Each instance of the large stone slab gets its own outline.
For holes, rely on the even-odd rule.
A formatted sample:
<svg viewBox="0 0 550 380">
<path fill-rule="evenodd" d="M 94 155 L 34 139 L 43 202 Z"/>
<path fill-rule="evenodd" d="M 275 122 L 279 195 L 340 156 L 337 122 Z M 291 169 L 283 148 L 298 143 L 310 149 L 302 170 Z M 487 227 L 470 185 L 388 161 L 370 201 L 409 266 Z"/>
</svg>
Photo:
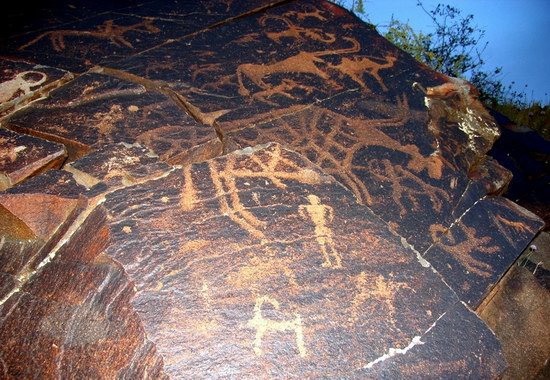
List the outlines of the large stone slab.
<svg viewBox="0 0 550 380">
<path fill-rule="evenodd" d="M 70 73 L 56 68 L 33 64 L 27 62 L 10 60 L 6 58 L 0 57 L 0 119 L 12 112 L 26 105 L 32 101 L 47 95 L 49 91 L 62 85 L 73 77 Z"/>
<path fill-rule="evenodd" d="M 238 1 L 185 2 L 169 1 L 147 1 L 138 3 L 126 1 L 113 3 L 104 1 L 92 2 L 79 2 L 69 7 L 65 4 L 50 4 L 42 18 L 33 13 L 27 15 L 27 19 L 15 23 L 3 42 L 5 50 L 12 55 L 78 72 L 82 72 L 91 67 L 108 61 L 113 62 L 165 44 L 232 19 L 269 7 L 281 1 L 269 0 L 252 2 Z M 15 12 L 12 16 L 8 10 L 7 14 L 16 20 L 21 16 Z M 37 20 L 35 26 L 29 20 Z"/>
<path fill-rule="evenodd" d="M 528 246 L 533 237 L 544 225 L 543 221 L 535 215 L 506 199 L 499 197 L 490 197 L 478 201 L 469 209 L 445 232 L 440 235 L 438 231 L 434 231 L 439 237 L 438 242 L 425 252 L 424 258 L 429 261 L 445 280 L 470 307 L 475 308 L 482 302 L 492 288 L 517 258 L 519 252 Z"/>
<path fill-rule="evenodd" d="M 210 123 L 215 122 L 225 130 L 290 113 L 347 90 L 356 89 L 376 97 L 393 100 L 404 85 L 409 88 L 413 81 L 420 81 L 425 85 L 441 84 L 441 79 L 421 66 L 408 55 L 387 42 L 378 33 L 355 17 L 326 1 L 303 1 L 289 3 L 192 36 L 143 53 L 108 66 L 146 78 L 165 82 L 194 107 L 196 117 Z"/>
<path fill-rule="evenodd" d="M 186 167 L 157 180 L 111 193 L 103 204 L 109 215 L 111 242 L 105 253 L 121 264 L 135 285 L 137 291 L 131 303 L 142 321 L 146 333 L 163 357 L 166 373 L 174 377 L 228 376 L 241 378 L 276 377 L 318 377 L 347 378 L 376 376 L 381 366 L 402 375 L 401 364 L 393 364 L 398 357 L 412 365 L 420 361 L 425 368 L 438 367 L 443 361 L 463 359 L 446 372 L 457 376 L 468 373 L 483 376 L 498 374 L 504 367 L 496 339 L 472 313 L 461 306 L 454 294 L 414 252 L 403 247 L 403 240 L 388 230 L 385 223 L 364 206 L 358 204 L 351 193 L 301 156 L 278 145 L 272 144 L 241 151 L 216 159 Z M 445 353 L 449 336 L 457 342 L 453 353 Z M 423 357 L 421 345 L 436 355 L 429 360 Z M 460 320 L 469 321 L 467 326 L 456 334 Z M 426 371 L 414 372 L 421 377 Z"/>
<path fill-rule="evenodd" d="M 475 173 L 486 149 L 496 134 L 490 125 L 469 123 L 467 119 L 470 105 L 455 109 L 454 121 L 443 114 L 450 106 L 433 96 L 424 99 L 424 95 L 411 89 L 403 88 L 403 93 L 388 101 L 383 101 L 352 92 L 342 94 L 298 112 L 265 123 L 227 132 L 224 137 L 226 150 L 274 141 L 286 144 L 299 151 L 334 176 L 344 185 L 353 191 L 358 201 L 367 205 L 421 252 L 428 248 L 433 242 L 431 231 L 435 228 L 446 228 L 458 218 L 462 209 L 466 209 L 490 191 L 503 187 L 509 177 L 490 166 L 485 169 L 483 179 L 472 187 L 468 172 Z M 442 85 L 446 87 L 454 86 L 455 95 L 477 107 L 482 106 L 468 94 L 466 85 L 458 82 Z M 442 103 L 426 108 L 425 100 Z M 436 93 L 440 86 L 431 90 Z"/>
<path fill-rule="evenodd" d="M 52 253 L 58 251 L 60 246 L 71 240 L 75 230 L 103 199 L 107 193 L 151 179 L 162 177 L 174 169 L 149 153 L 146 149 L 137 145 L 127 146 L 121 144 L 108 147 L 66 167 L 65 170 L 51 170 L 44 174 L 33 178 L 0 194 L 0 215 L 2 219 L 0 226 L 0 272 L 4 278 L 0 298 L 3 302 L 19 291 L 35 274 L 41 268 L 47 265 L 51 261 Z"/>
<path fill-rule="evenodd" d="M 353 92 L 345 93 L 309 107 L 304 110 L 260 124 L 231 131 L 224 136 L 225 149 L 229 150 L 274 141 L 288 145 L 305 155 L 354 192 L 358 201 L 367 205 L 393 229 L 405 238 L 410 245 L 440 271 L 465 302 L 475 307 L 515 260 L 543 224 L 536 216 L 521 212 L 510 202 L 505 202 L 488 212 L 478 208 L 470 210 L 488 194 L 499 194 L 511 178 L 509 173 L 484 155 L 498 133 L 481 105 L 470 93 L 467 85 L 455 80 L 443 85 L 428 89 L 425 106 L 422 97 L 415 96 L 409 97 L 406 89 L 391 102 L 377 101 Z M 439 242 L 442 234 L 454 226 L 468 211 L 473 218 L 468 237 L 475 235 L 475 231 L 498 222 L 503 215 L 511 214 L 507 223 L 520 231 L 520 236 L 503 227 L 478 233 L 492 235 L 483 238 L 486 243 L 493 239 L 493 249 L 504 253 L 490 258 L 484 264 L 485 281 L 481 281 L 481 275 L 463 267 L 449 264 L 453 255 L 437 253 L 433 246 Z M 471 259 L 473 252 L 461 254 Z M 506 243 L 511 237 L 514 244 Z"/>
<path fill-rule="evenodd" d="M 2 278 L 2 285 L 0 289 L 0 300 L 5 301 L 23 283 L 28 279 L 28 275 L 35 270 L 67 232 L 72 224 L 83 210 L 86 202 L 82 197 L 85 188 L 79 185 L 69 173 L 55 170 L 51 170 L 44 174 L 33 178 L 0 194 L 0 263 L 0 274 Z"/>
<path fill-rule="evenodd" d="M 40 173 L 51 168 L 60 168 L 67 156 L 66 151 L 63 145 L 54 143 L 0 128 L 0 191 L 8 188 L 24 180 L 29 177 Z"/>
<path fill-rule="evenodd" d="M 539 283 L 532 272 L 523 267 L 514 265 L 489 298 L 488 301 L 479 312 L 480 315 L 493 330 L 502 343 L 503 352 L 510 366 L 503 374 L 502 379 L 532 378 L 541 379 L 547 378 L 548 370 L 548 360 L 550 356 L 550 331 L 548 327 L 548 321 L 550 317 L 550 292 Z"/>
<path fill-rule="evenodd" d="M 9 128 L 26 132 L 64 143 L 69 151 L 69 160 L 72 161 L 107 144 L 123 142 L 129 144 L 138 143 L 149 148 L 164 160 L 173 164 L 183 164 L 208 159 L 221 153 L 221 144 L 213 127 L 196 122 L 170 98 L 160 93 L 146 89 L 143 85 L 101 74 L 89 73 L 81 76 L 69 84 L 52 92 L 48 98 L 13 115 L 4 124 Z"/>
<path fill-rule="evenodd" d="M 62 246 L 52 257 L 50 262 L 32 275 L 19 291 L 0 301 L 0 357 L 2 361 L 3 379 L 94 378 L 166 378 L 162 373 L 162 360 L 146 337 L 138 317 L 129 304 L 134 290 L 120 266 L 100 251 L 108 241 L 108 232 L 103 222 L 105 214 L 97 208 L 86 220 L 75 233 L 69 243 Z"/>
<path fill-rule="evenodd" d="M 109 233 L 104 209 L 98 206 L 109 192 L 165 176 L 173 168 L 152 155 L 143 146 L 118 144 L 95 152 L 74 163 L 65 170 L 52 170 L 12 188 L 0 195 L 0 335 L 0 354 L 5 378 L 35 378 L 167 378 L 162 372 L 163 363 L 154 346 L 145 335 L 140 318 L 133 310 L 129 302 L 136 290 L 122 267 L 102 252 L 109 244 Z"/>
</svg>

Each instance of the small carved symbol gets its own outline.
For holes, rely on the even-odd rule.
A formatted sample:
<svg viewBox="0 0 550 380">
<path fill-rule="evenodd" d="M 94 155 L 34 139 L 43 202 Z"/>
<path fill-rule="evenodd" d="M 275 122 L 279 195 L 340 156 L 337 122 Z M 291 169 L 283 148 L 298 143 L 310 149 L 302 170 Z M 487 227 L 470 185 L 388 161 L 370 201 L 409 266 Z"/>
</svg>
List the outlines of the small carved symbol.
<svg viewBox="0 0 550 380">
<path fill-rule="evenodd" d="M 352 316 L 352 320 L 356 322 L 359 317 L 358 306 L 363 303 L 371 299 L 381 300 L 384 304 L 393 324 L 394 322 L 395 308 L 394 303 L 397 292 L 400 289 L 411 289 L 408 284 L 400 282 L 391 282 L 385 280 L 384 276 L 378 275 L 373 282 L 372 276 L 368 276 L 365 272 L 361 272 L 356 279 L 356 286 L 359 291 L 355 297 L 353 303 Z"/>
<path fill-rule="evenodd" d="M 277 310 L 281 309 L 278 301 L 267 296 L 257 298 L 254 310 L 254 316 L 247 324 L 247 326 L 256 330 L 256 333 L 254 343 L 254 352 L 259 356 L 263 355 L 262 347 L 262 341 L 265 334 L 270 331 L 278 332 L 291 331 L 295 333 L 297 346 L 300 357 L 306 357 L 306 351 L 304 343 L 302 321 L 301 316 L 297 313 L 295 318 L 291 320 L 281 320 L 281 321 L 264 318 L 262 314 L 262 306 L 265 302 L 270 304 Z"/>
<path fill-rule="evenodd" d="M 0 103 L 4 103 L 11 100 L 16 96 L 25 95 L 31 92 L 32 87 L 40 85 L 46 81 L 47 77 L 45 73 L 37 71 L 25 71 L 16 75 L 13 79 L 0 83 Z M 34 78 L 38 75 L 39 79 Z"/>
<path fill-rule="evenodd" d="M 465 270 L 478 276 L 488 278 L 493 274 L 494 270 L 493 265 L 481 259 L 483 256 L 488 262 L 492 261 L 485 256 L 491 255 L 502 251 L 497 245 L 491 245 L 492 240 L 490 236 L 479 236 L 475 228 L 459 223 L 458 225 L 462 231 L 463 239 L 459 242 L 457 238 L 453 235 L 453 230 L 449 230 L 446 235 L 444 240 L 440 240 L 438 244 L 442 246 L 443 250 L 451 254 L 453 258 L 459 262 L 463 266 Z"/>
<path fill-rule="evenodd" d="M 302 12 L 298 11 L 290 11 L 285 13 L 284 15 L 288 17 L 294 17 L 299 20 L 302 21 L 309 17 L 316 18 L 321 21 L 326 21 L 327 19 L 322 15 L 323 11 L 320 10 L 314 6 L 309 4 L 304 4 L 304 9 L 308 7 L 311 11 L 307 12 L 303 11 Z"/>
<path fill-rule="evenodd" d="M 194 207 L 194 205 L 197 201 L 197 197 L 195 188 L 194 188 L 190 165 L 186 165 L 183 170 L 183 174 L 184 180 L 183 190 L 180 196 L 180 206 L 183 211 L 191 211 Z"/>
<path fill-rule="evenodd" d="M 114 127 L 116 123 L 123 121 L 125 117 L 123 110 L 121 106 L 117 104 L 113 104 L 107 112 L 98 112 L 93 115 L 95 120 L 93 125 L 98 131 L 101 137 L 106 141 L 112 141 L 112 132 Z"/>
<path fill-rule="evenodd" d="M 321 204 L 319 197 L 312 194 L 307 197 L 310 203 L 309 205 L 301 205 L 299 208 L 299 213 L 305 218 L 311 219 L 315 226 L 315 231 L 316 239 L 321 249 L 324 258 L 323 267 L 330 267 L 341 268 L 341 258 L 335 247 L 335 245 L 332 239 L 332 230 L 326 225 L 332 222 L 334 215 L 333 208 L 329 206 Z M 331 261 L 331 254 L 335 261 L 335 266 Z"/>
</svg>

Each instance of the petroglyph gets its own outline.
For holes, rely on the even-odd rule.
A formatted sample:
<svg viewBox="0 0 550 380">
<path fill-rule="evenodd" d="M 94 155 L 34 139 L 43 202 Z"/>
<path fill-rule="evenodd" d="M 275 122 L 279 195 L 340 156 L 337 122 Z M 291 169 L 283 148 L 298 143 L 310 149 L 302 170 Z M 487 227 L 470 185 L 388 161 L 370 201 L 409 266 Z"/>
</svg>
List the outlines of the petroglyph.
<svg viewBox="0 0 550 380">
<path fill-rule="evenodd" d="M 323 180 L 319 174 L 308 169 L 304 169 L 292 161 L 285 159 L 280 146 L 275 146 L 273 151 L 266 150 L 264 157 L 251 156 L 252 161 L 257 165 L 251 167 L 241 168 L 236 167 L 236 156 L 227 156 L 226 163 L 222 169 L 214 160 L 208 163 L 212 181 L 218 197 L 222 214 L 227 216 L 254 237 L 265 241 L 265 236 L 262 230 L 267 226 L 265 222 L 261 221 L 243 205 L 239 197 L 236 181 L 239 178 L 262 178 L 268 180 L 283 191 L 286 187 L 282 180 L 293 180 L 311 184 L 318 184 Z"/>
<path fill-rule="evenodd" d="M 332 238 L 332 231 L 328 225 L 333 222 L 334 214 L 332 207 L 321 204 L 320 199 L 315 195 L 311 194 L 307 197 L 310 204 L 299 206 L 299 212 L 301 216 L 312 221 L 315 226 L 315 235 L 322 252 L 324 260 L 322 264 L 323 267 L 328 267 L 341 268 L 341 257 L 335 247 L 335 244 Z M 331 260 L 331 255 L 335 262 L 334 265 Z"/>
<path fill-rule="evenodd" d="M 125 116 L 123 110 L 121 106 L 117 104 L 113 104 L 107 112 L 98 112 L 93 115 L 94 119 L 93 125 L 98 131 L 102 137 L 106 141 L 111 141 L 113 136 L 112 135 L 113 128 L 116 123 L 124 120 Z"/>
<path fill-rule="evenodd" d="M 260 18 L 259 21 L 260 25 L 265 28 L 271 20 L 276 20 L 281 22 L 286 26 L 285 30 L 277 32 L 266 32 L 267 37 L 279 44 L 283 38 L 290 38 L 302 42 L 308 39 L 325 43 L 330 44 L 336 41 L 336 36 L 331 33 L 326 33 L 318 28 L 306 28 L 300 27 L 292 23 L 288 18 L 274 15 L 267 15 Z"/>
<path fill-rule="evenodd" d="M 28 148 L 22 145 L 18 146 L 13 146 L 12 144 L 8 144 L 10 139 L 4 138 L 0 138 L 0 165 L 4 165 L 10 162 L 14 162 L 17 160 L 19 153 L 24 151 Z"/>
<path fill-rule="evenodd" d="M 273 105 L 277 105 L 275 103 L 269 100 L 269 98 L 275 95 L 279 95 L 291 99 L 295 100 L 299 98 L 289 93 L 293 90 L 298 90 L 303 93 L 310 95 L 315 89 L 314 87 L 301 84 L 291 79 L 284 78 L 281 83 L 266 90 L 257 92 L 252 95 L 253 98 L 260 101 Z"/>
<path fill-rule="evenodd" d="M 390 189 L 392 199 L 399 209 L 399 213 L 401 217 L 405 216 L 411 210 L 416 212 L 420 211 L 420 203 L 419 198 L 430 194 L 430 201 L 434 210 L 441 211 L 444 202 L 448 202 L 450 198 L 448 193 L 442 189 L 438 187 L 430 185 L 414 174 L 401 166 L 392 164 L 389 160 L 384 159 L 377 161 L 372 161 L 367 163 L 367 167 L 370 175 L 381 183 L 387 182 L 391 183 L 386 187 Z M 404 205 L 406 199 L 413 207 Z"/>
<path fill-rule="evenodd" d="M 459 222 L 460 228 L 465 237 L 459 243 L 457 238 L 453 235 L 451 230 L 448 231 L 444 238 L 440 240 L 438 244 L 440 244 L 445 252 L 449 253 L 456 260 L 469 272 L 482 277 L 490 277 L 494 270 L 492 265 L 477 258 L 482 254 L 490 255 L 500 252 L 500 247 L 489 245 L 492 237 L 488 236 L 478 237 L 474 227 L 469 227 Z"/>
<path fill-rule="evenodd" d="M 508 236 L 509 234 L 505 232 L 505 228 L 502 228 L 502 224 L 510 227 L 518 232 L 530 232 L 531 230 L 530 226 L 520 221 L 513 221 L 508 219 L 501 215 L 496 215 L 495 219 L 498 227 L 501 231 L 503 236 Z"/>
<path fill-rule="evenodd" d="M 300 21 L 302 21 L 309 17 L 315 18 L 319 20 L 320 21 L 326 21 L 327 19 L 321 14 L 325 12 L 317 8 L 312 5 L 306 4 L 306 7 L 311 9 L 311 11 L 303 12 L 305 11 L 289 11 L 284 14 L 284 16 L 291 17 L 293 17 Z"/>
<path fill-rule="evenodd" d="M 0 104 L 11 100 L 15 97 L 28 94 L 32 91 L 32 88 L 43 84 L 47 79 L 47 75 L 43 72 L 31 70 L 18 73 L 13 79 L 0 83 Z"/>
<path fill-rule="evenodd" d="M 96 30 L 58 30 L 45 32 L 29 42 L 19 47 L 19 50 L 23 50 L 35 44 L 44 38 L 48 36 L 55 51 L 62 52 L 66 47 L 65 42 L 65 38 L 70 37 L 90 37 L 102 40 L 107 40 L 117 46 L 124 46 L 133 49 L 133 45 L 124 37 L 128 32 L 151 33 L 159 33 L 161 30 L 153 25 L 154 18 L 146 18 L 141 22 L 127 26 L 116 25 L 113 20 L 106 20 L 103 24 L 96 27 Z"/>
<path fill-rule="evenodd" d="M 184 182 L 183 189 L 180 195 L 180 206 L 183 211 L 189 211 L 193 209 L 194 205 L 197 201 L 197 196 L 196 191 L 194 187 L 193 182 L 191 170 L 191 165 L 186 165 L 183 169 L 183 174 Z"/>
<path fill-rule="evenodd" d="M 294 271 L 290 269 L 291 259 L 284 259 L 256 256 L 249 260 L 249 265 L 243 266 L 235 273 L 230 274 L 226 280 L 229 284 L 238 288 L 244 288 L 256 290 L 261 282 L 269 281 L 282 277 L 287 281 L 291 288 L 298 289 L 298 285 Z"/>
<path fill-rule="evenodd" d="M 351 321 L 356 322 L 359 318 L 360 306 L 366 302 L 372 299 L 383 302 L 392 323 L 393 324 L 395 320 L 395 314 L 396 310 L 394 304 L 397 292 L 401 289 L 407 289 L 412 290 L 407 283 L 387 281 L 383 275 L 379 274 L 375 277 L 369 275 L 362 271 L 356 278 L 355 280 L 357 292 L 352 303 L 352 312 Z"/>
<path fill-rule="evenodd" d="M 370 205 L 375 203 L 367 187 L 364 172 L 368 168 L 368 175 L 380 182 L 391 182 L 393 199 L 398 206 L 402 216 L 409 211 L 403 203 L 404 197 L 410 198 L 415 205 L 419 204 L 417 197 L 433 194 L 430 199 L 436 209 L 441 209 L 443 202 L 449 200 L 448 193 L 428 183 L 419 176 L 425 171 L 429 177 L 436 180 L 442 177 L 444 162 L 442 157 L 436 154 L 423 155 L 415 144 L 404 145 L 384 132 L 385 128 L 402 128 L 413 117 L 409 109 L 407 96 L 396 97 L 396 105 L 387 111 L 394 117 L 377 119 L 352 118 L 331 110 L 314 106 L 290 118 L 283 117 L 273 124 L 268 124 L 261 128 L 262 141 L 279 141 L 283 143 L 291 143 L 293 147 L 319 165 L 329 174 L 334 176 L 352 191 L 360 202 Z M 355 161 L 359 151 L 370 146 L 382 147 L 392 151 L 405 153 L 409 158 L 405 167 L 392 165 L 389 161 L 372 157 L 364 164 L 359 164 Z M 250 146 L 256 145 L 258 141 L 243 139 Z"/>
<path fill-rule="evenodd" d="M 302 322 L 300 314 L 295 314 L 295 319 L 283 320 L 275 320 L 264 318 L 262 314 L 262 307 L 264 303 L 269 303 L 278 311 L 280 306 L 278 301 L 267 296 L 257 298 L 254 310 L 254 317 L 247 322 L 247 327 L 254 328 L 256 331 L 254 343 L 254 351 L 258 357 L 263 355 L 262 346 L 262 341 L 266 333 L 273 332 L 281 332 L 290 331 L 294 332 L 298 352 L 301 357 L 306 357 L 306 350 L 304 342 Z"/>
<path fill-rule="evenodd" d="M 254 214 L 247 210 L 240 200 L 236 183 L 236 179 L 231 170 L 233 160 L 228 160 L 224 170 L 220 170 L 214 162 L 209 162 L 211 177 L 217 195 L 220 203 L 220 210 L 222 214 L 227 216 L 254 237 L 258 239 L 264 240 L 265 236 L 261 229 L 265 228 L 265 223 L 257 219 Z"/>
<path fill-rule="evenodd" d="M 378 63 L 366 57 L 355 57 L 351 58 L 343 57 L 341 63 L 337 65 L 329 64 L 328 67 L 339 71 L 348 76 L 354 81 L 369 92 L 371 91 L 363 80 L 363 74 L 366 73 L 375 78 L 384 92 L 389 91 L 379 74 L 380 70 L 391 68 L 397 59 L 396 57 L 389 55 L 385 55 L 385 63 Z"/>
<path fill-rule="evenodd" d="M 191 78 L 193 82 L 196 81 L 199 76 L 207 76 L 211 74 L 211 73 L 215 73 L 223 70 L 223 65 L 220 63 L 212 63 L 208 64 L 201 64 L 203 65 L 194 64 L 192 65 L 188 68 L 192 71 Z"/>
<path fill-rule="evenodd" d="M 271 85 L 264 82 L 264 78 L 276 74 L 292 73 L 309 74 L 319 77 L 335 88 L 342 88 L 339 84 L 330 79 L 329 75 L 319 68 L 316 63 L 324 64 L 326 62 L 319 57 L 331 55 L 337 55 L 357 52 L 360 48 L 359 42 L 352 38 L 344 37 L 344 39 L 353 45 L 348 48 L 311 52 L 300 52 L 295 55 L 280 61 L 269 64 L 257 64 L 247 63 L 239 65 L 236 71 L 239 87 L 239 93 L 243 96 L 250 96 L 250 90 L 244 85 L 243 78 L 246 77 L 257 86 L 264 90 L 270 89 Z"/>
</svg>

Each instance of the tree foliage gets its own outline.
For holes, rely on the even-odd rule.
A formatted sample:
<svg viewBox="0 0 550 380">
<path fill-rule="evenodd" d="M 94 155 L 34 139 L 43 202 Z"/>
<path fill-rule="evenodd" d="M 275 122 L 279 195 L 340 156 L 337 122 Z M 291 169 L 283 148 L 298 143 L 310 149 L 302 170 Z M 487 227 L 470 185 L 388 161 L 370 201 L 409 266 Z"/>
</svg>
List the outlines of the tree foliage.
<svg viewBox="0 0 550 380">
<path fill-rule="evenodd" d="M 502 68 L 498 67 L 491 70 L 486 70 L 483 55 L 488 42 L 484 42 L 485 31 L 474 24 L 474 15 L 463 16 L 458 8 L 442 4 L 438 4 L 433 10 L 427 10 L 420 0 L 417 4 L 427 14 L 432 21 L 434 28 L 433 32 L 425 33 L 415 31 L 409 23 L 392 18 L 384 34 L 387 39 L 412 55 L 418 60 L 437 70 L 450 76 L 463 78 L 468 80 L 474 84 L 480 92 L 483 100 L 493 102 L 503 101 L 502 97 L 505 93 L 505 89 L 499 78 Z"/>
<path fill-rule="evenodd" d="M 432 21 L 432 30 L 427 33 L 416 30 L 407 22 L 392 18 L 388 25 L 377 26 L 380 32 L 391 42 L 410 54 L 419 61 L 424 63 L 436 70 L 451 76 L 465 79 L 469 81 L 479 90 L 482 101 L 503 113 L 519 124 L 529 125 L 548 139 L 550 135 L 550 118 L 547 105 L 543 107 L 537 102 L 528 102 L 526 91 L 520 92 L 513 89 L 515 83 L 505 86 L 500 78 L 502 71 L 501 67 L 487 69 L 483 56 L 488 43 L 484 41 L 485 31 L 474 24 L 474 16 L 470 14 L 463 17 L 461 10 L 455 7 L 439 3 L 435 8 L 428 10 L 420 0 L 416 3 Z M 343 6 L 348 5 L 350 10 L 359 15 L 366 21 L 370 23 L 361 0 L 337 0 L 336 3 Z"/>
</svg>

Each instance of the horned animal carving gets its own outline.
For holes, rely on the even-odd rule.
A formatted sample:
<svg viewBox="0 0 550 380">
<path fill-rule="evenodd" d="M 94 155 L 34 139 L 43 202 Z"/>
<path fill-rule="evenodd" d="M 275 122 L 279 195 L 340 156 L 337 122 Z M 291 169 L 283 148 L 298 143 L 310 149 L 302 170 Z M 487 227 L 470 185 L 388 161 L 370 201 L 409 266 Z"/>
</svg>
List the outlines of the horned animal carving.
<svg viewBox="0 0 550 380">
<path fill-rule="evenodd" d="M 119 46 L 123 45 L 129 48 L 135 48 L 125 37 L 125 34 L 131 31 L 142 33 L 157 33 L 161 30 L 153 25 L 153 19 L 147 18 L 140 22 L 132 25 L 124 26 L 116 25 L 113 20 L 107 20 L 101 25 L 97 26 L 95 30 L 59 30 L 49 31 L 41 34 L 37 37 L 29 42 L 21 46 L 18 50 L 23 50 L 33 45 L 45 37 L 49 37 L 53 46 L 54 50 L 59 52 L 65 50 L 65 38 L 73 36 L 76 37 L 89 37 L 111 41 L 114 45 Z"/>
<path fill-rule="evenodd" d="M 269 75 L 283 73 L 294 73 L 313 74 L 329 82 L 333 85 L 338 88 L 338 84 L 331 80 L 329 76 L 316 65 L 316 63 L 326 63 L 321 57 L 325 56 L 351 53 L 358 52 L 360 48 L 359 42 L 352 38 L 344 37 L 344 39 L 352 43 L 352 46 L 348 48 L 311 52 L 300 52 L 295 55 L 271 64 L 255 64 L 247 63 L 239 65 L 236 72 L 239 86 L 239 93 L 243 96 L 250 96 L 250 92 L 245 86 L 243 82 L 243 77 L 247 77 L 255 84 L 265 90 L 272 86 L 264 82 L 264 78 Z"/>
<path fill-rule="evenodd" d="M 383 90 L 384 91 L 388 91 L 388 90 L 378 72 L 382 69 L 387 69 L 392 67 L 397 59 L 396 57 L 390 55 L 386 55 L 385 58 L 386 63 L 380 64 L 366 57 L 356 57 L 350 58 L 344 57 L 339 65 L 328 64 L 329 67 L 335 69 L 348 76 L 354 81 L 363 87 L 368 89 L 362 78 L 362 74 L 366 72 L 375 78 Z"/>
<path fill-rule="evenodd" d="M 267 37 L 280 44 L 282 38 L 293 38 L 297 40 L 304 40 L 304 37 L 317 41 L 330 44 L 334 42 L 337 39 L 333 33 L 325 33 L 320 28 L 305 28 L 297 26 L 285 17 L 273 15 L 267 15 L 260 18 L 259 22 L 264 28 L 269 20 L 278 20 L 283 22 L 287 27 L 287 29 L 279 32 L 267 32 Z M 327 37 L 323 37 L 324 34 Z"/>
</svg>

